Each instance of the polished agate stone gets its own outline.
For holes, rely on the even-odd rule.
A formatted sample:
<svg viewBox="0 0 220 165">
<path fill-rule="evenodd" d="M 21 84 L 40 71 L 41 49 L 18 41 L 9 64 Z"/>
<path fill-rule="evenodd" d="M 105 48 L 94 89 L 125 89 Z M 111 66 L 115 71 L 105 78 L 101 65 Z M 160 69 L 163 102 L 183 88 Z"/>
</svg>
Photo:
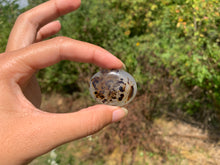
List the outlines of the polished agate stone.
<svg viewBox="0 0 220 165">
<path fill-rule="evenodd" d="M 137 87 L 136 83 L 134 79 L 130 74 L 123 70 L 113 69 L 110 70 L 106 69 L 102 69 L 102 70 L 98 72 L 94 75 L 93 76 L 90 81 L 90 93 L 93 98 L 99 103 L 110 105 L 120 106 L 124 106 L 130 102 L 134 99 L 137 92 Z"/>
</svg>

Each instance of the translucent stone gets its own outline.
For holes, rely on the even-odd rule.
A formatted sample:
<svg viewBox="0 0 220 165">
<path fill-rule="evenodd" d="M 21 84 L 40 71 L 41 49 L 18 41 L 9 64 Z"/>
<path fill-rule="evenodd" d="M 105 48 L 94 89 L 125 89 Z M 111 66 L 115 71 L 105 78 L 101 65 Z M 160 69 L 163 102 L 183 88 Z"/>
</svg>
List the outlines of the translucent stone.
<svg viewBox="0 0 220 165">
<path fill-rule="evenodd" d="M 137 86 L 135 81 L 133 77 L 128 73 L 123 70 L 119 70 L 113 69 L 109 70 L 107 69 L 103 69 L 97 73 L 91 78 L 90 83 L 90 93 L 93 98 L 99 103 L 101 103 L 109 105 L 122 106 L 127 104 L 133 100 L 137 92 Z"/>
</svg>

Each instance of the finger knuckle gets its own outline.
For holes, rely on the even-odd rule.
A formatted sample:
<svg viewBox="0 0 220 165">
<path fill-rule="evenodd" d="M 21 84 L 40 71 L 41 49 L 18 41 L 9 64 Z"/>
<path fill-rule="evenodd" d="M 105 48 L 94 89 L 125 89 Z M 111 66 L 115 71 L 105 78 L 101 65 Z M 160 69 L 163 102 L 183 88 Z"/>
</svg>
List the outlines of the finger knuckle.
<svg viewBox="0 0 220 165">
<path fill-rule="evenodd" d="M 21 14 L 20 14 L 17 19 L 16 22 L 21 23 L 30 22 L 32 25 L 31 13 L 29 12 L 25 12 Z"/>
<path fill-rule="evenodd" d="M 101 118 L 96 117 L 98 116 L 94 114 L 91 116 L 91 121 L 90 119 L 91 123 L 90 122 L 91 125 L 88 130 L 88 134 L 96 133 L 98 131 L 104 127 L 103 122 L 99 119 Z"/>
<path fill-rule="evenodd" d="M 55 42 L 59 44 L 62 44 L 68 40 L 68 38 L 63 36 L 59 36 L 55 38 L 54 37 Z"/>
<path fill-rule="evenodd" d="M 90 118 L 91 119 L 87 121 L 89 122 L 88 124 L 89 126 L 87 131 L 87 135 L 88 135 L 98 132 L 100 130 L 107 124 L 105 119 L 104 118 L 103 114 L 105 114 L 101 112 L 100 111 L 98 116 L 97 113 L 95 113 L 91 114 Z"/>
</svg>

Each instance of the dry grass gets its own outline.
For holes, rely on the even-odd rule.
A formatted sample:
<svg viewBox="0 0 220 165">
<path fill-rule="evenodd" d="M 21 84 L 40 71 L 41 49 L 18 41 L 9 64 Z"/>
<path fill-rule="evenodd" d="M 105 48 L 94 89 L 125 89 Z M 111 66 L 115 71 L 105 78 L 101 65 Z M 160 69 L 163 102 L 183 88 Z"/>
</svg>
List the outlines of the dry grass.
<svg viewBox="0 0 220 165">
<path fill-rule="evenodd" d="M 161 164 L 170 165 L 174 164 L 187 165 L 220 164 L 220 144 L 216 141 L 210 141 L 210 137 L 209 133 L 197 127 L 179 120 L 171 120 L 166 117 L 154 117 L 153 112 L 145 108 L 148 106 L 148 98 L 145 94 L 136 98 L 132 103 L 127 106 L 129 110 L 129 114 L 126 119 L 107 127 L 100 132 L 94 135 L 88 137 L 62 146 L 56 149 L 56 162 L 61 165 L 73 164 L 76 165 L 91 165 L 95 164 L 100 165 L 148 165 Z M 61 112 L 69 112 L 75 111 L 93 104 L 92 100 L 85 96 L 73 99 L 71 96 L 51 95 L 53 96 L 44 96 L 43 109 L 58 113 Z M 31 162 L 31 165 L 46 165 L 51 158 L 49 153 Z"/>
</svg>

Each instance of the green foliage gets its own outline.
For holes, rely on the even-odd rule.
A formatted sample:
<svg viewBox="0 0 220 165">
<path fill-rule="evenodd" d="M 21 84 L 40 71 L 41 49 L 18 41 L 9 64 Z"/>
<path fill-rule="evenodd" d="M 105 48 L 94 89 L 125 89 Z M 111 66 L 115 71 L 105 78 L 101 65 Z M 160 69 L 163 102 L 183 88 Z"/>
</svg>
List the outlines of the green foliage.
<svg viewBox="0 0 220 165">
<path fill-rule="evenodd" d="M 126 57 L 134 63 L 127 63 L 129 68 L 133 64 L 139 71 L 138 63 L 140 65 L 142 61 L 141 55 L 149 60 L 149 61 L 156 62 L 158 66 L 164 66 L 171 76 L 174 81 L 180 81 L 183 83 L 189 88 L 199 87 L 203 91 L 203 95 L 194 100 L 191 98 L 190 103 L 183 106 L 189 113 L 200 109 L 203 105 L 201 100 L 209 100 L 208 103 L 213 108 L 216 104 L 220 104 L 219 92 L 220 90 L 220 69 L 219 65 L 220 59 L 219 49 L 220 41 L 220 31 L 219 27 L 220 21 L 219 13 L 220 3 L 216 0 L 207 1 L 203 0 L 193 1 L 185 0 L 173 1 L 169 0 L 157 1 L 147 1 L 138 0 L 134 1 L 128 0 L 122 1 L 110 0 L 111 7 L 115 13 L 118 13 L 118 26 L 122 28 L 125 35 L 127 35 L 130 41 L 137 37 L 137 43 L 138 49 L 131 51 L 131 57 L 128 53 Z M 152 75 L 147 74 L 145 71 L 150 62 L 141 65 L 141 70 L 137 74 L 143 78 L 145 77 L 152 78 Z M 151 54 L 155 54 L 157 56 L 151 56 Z M 141 60 L 135 61 L 139 58 Z"/>
<path fill-rule="evenodd" d="M 194 114 L 204 106 L 208 109 L 217 109 L 220 105 L 220 39 L 220 13 L 219 15 L 220 3 L 218 0 L 179 0 L 175 1 L 171 0 L 126 0 L 122 1 L 112 0 L 107 1 L 101 0 L 95 0 L 91 1 L 82 1 L 81 7 L 76 11 L 60 18 L 62 29 L 59 34 L 98 45 L 105 48 L 118 57 L 125 63 L 128 71 L 134 76 L 138 83 L 139 92 L 150 92 L 155 84 L 165 78 L 171 82 L 169 87 L 180 86 L 185 89 L 185 93 L 182 91 L 185 97 L 191 90 L 192 96 L 184 100 L 180 98 L 173 98 L 178 106 L 190 114 Z M 97 68 L 93 65 L 70 62 L 65 61 L 41 71 L 38 76 L 44 92 L 53 91 L 72 93 L 74 91 L 84 91 L 88 89 L 88 81 L 92 74 L 96 72 Z M 15 17 L 19 12 L 18 8 L 13 1 L 12 6 L 1 5 L 0 25 L 3 27 L 0 33 L 1 51 L 5 47 L 7 40 L 6 40 Z M 30 4 L 28 8 L 32 7 L 44 1 L 44 0 L 33 1 L 29 0 Z M 194 94 L 194 89 L 198 89 L 199 93 Z M 9 9 L 13 9 L 9 15 Z M 174 92 L 178 93 L 178 89 Z M 165 82 L 160 82 L 166 84 Z"/>
<path fill-rule="evenodd" d="M 0 35 L 0 52 L 4 52 L 7 42 L 8 37 L 15 21 L 20 12 L 18 4 L 17 5 L 16 0 L 10 2 L 6 0 L 0 0 L 0 28 L 1 26 Z"/>
<path fill-rule="evenodd" d="M 28 4 L 30 4 L 26 7 L 26 11 L 27 10 L 34 7 L 47 1 L 48 0 L 28 0 Z"/>
<path fill-rule="evenodd" d="M 219 9 L 219 1 L 207 1 L 202 0 L 198 1 L 185 1 L 181 4 L 175 3 L 169 3 L 164 10 L 170 16 L 165 18 L 170 24 L 169 28 L 162 29 L 162 33 L 159 45 L 162 50 L 157 47 L 157 53 L 163 64 L 169 69 L 170 73 L 175 79 L 179 79 L 189 87 L 192 88 L 196 86 L 203 90 L 203 94 L 198 101 L 198 98 L 194 100 L 192 104 L 186 104 L 185 107 L 191 114 L 193 106 L 194 112 L 197 108 L 199 110 L 203 104 L 201 104 L 201 100 L 209 100 L 207 104 L 211 105 L 213 109 L 216 104 L 220 104 L 219 98 L 220 84 L 219 78 L 220 74 L 220 66 L 219 68 L 220 56 L 219 51 L 220 35 L 219 22 L 220 24 Z"/>
</svg>

